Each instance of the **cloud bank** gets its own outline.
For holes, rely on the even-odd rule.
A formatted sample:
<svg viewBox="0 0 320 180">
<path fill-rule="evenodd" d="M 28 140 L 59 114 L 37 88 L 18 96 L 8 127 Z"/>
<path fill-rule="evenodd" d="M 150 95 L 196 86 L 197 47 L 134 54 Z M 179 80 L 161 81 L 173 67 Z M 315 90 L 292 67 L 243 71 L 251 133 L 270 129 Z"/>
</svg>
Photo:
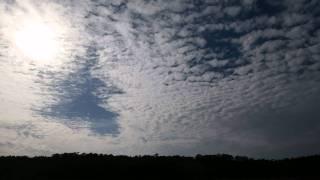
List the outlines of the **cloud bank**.
<svg viewBox="0 0 320 180">
<path fill-rule="evenodd" d="M 30 1 L 3 2 L 0 9 L 6 16 L 0 19 L 1 39 L 0 61 L 1 75 L 0 105 L 1 117 L 0 154 L 46 154 L 69 151 L 98 152 L 122 154 L 178 154 L 191 155 L 196 154 L 229 153 L 263 157 L 277 157 L 310 154 L 319 152 L 320 148 L 320 115 L 318 111 L 320 94 L 320 56 L 319 1 L 258 1 L 252 0 L 240 1 L 106 1 L 56 1 L 37 3 Z M 42 15 L 46 12 L 51 15 L 50 21 L 58 23 L 65 29 L 62 39 L 64 43 L 65 51 L 57 61 L 45 64 L 22 60 L 14 54 L 7 34 L 12 26 L 6 26 L 11 19 L 20 19 L 19 14 L 29 14 L 33 12 Z"/>
</svg>

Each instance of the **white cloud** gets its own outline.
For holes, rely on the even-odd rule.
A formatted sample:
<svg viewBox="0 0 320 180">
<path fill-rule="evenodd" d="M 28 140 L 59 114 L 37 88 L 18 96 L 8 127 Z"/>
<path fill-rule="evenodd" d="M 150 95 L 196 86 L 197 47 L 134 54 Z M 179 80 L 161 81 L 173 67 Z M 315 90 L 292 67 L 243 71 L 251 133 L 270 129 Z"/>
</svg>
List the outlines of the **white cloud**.
<svg viewBox="0 0 320 180">
<path fill-rule="evenodd" d="M 305 5 L 298 5 L 292 14 L 284 10 L 280 16 L 262 15 L 253 16 L 258 1 L 245 1 L 243 6 L 236 6 L 226 3 L 222 9 L 219 3 L 199 6 L 183 1 L 166 2 L 154 1 L 133 1 L 128 3 L 117 1 L 105 3 L 99 2 L 83 1 L 79 4 L 73 1 L 53 1 L 50 7 L 66 18 L 67 27 L 77 32 L 67 43 L 76 44 L 75 52 L 70 54 L 71 61 L 55 71 L 40 68 L 30 72 L 31 65 L 23 66 L 27 75 L 18 74 L 13 68 L 22 72 L 21 66 L 8 65 L 8 57 L 1 57 L 1 84 L 0 97 L 5 100 L 0 103 L 0 107 L 10 107 L 2 112 L 3 117 L 0 126 L 7 135 L 0 139 L 0 153 L 5 154 L 14 148 L 18 154 L 31 153 L 32 149 L 38 149 L 40 154 L 44 152 L 85 151 L 134 154 L 139 153 L 193 154 L 200 153 L 216 153 L 223 152 L 262 156 L 279 155 L 291 155 L 291 148 L 297 148 L 297 154 L 310 153 L 304 146 L 304 140 L 309 138 L 311 144 L 317 145 L 318 141 L 300 128 L 300 119 L 291 120 L 294 110 L 301 110 L 301 118 L 307 117 L 307 126 L 315 136 L 319 133 L 315 119 L 319 114 L 313 109 L 316 105 L 303 109 L 304 105 L 315 104 L 320 90 L 319 78 L 319 33 L 310 34 L 311 30 L 319 32 L 309 19 L 315 18 L 312 13 L 298 14 Z M 51 88 L 88 64 L 75 57 L 84 57 L 88 46 L 95 46 L 98 56 L 98 60 L 89 71 L 91 76 L 102 80 L 108 87 L 98 89 L 94 93 L 102 100 L 104 109 L 117 113 L 120 133 L 116 136 L 102 136 L 90 130 L 90 121 L 80 121 L 74 125 L 65 120 L 44 117 L 36 118 L 32 116 L 35 102 L 37 106 L 55 104 L 67 93 L 63 87 Z M 18 128 L 8 128 L 6 119 L 16 117 L 12 124 L 17 125 L 19 120 L 15 112 L 28 114 L 23 119 L 30 119 L 35 128 L 28 129 L 27 134 L 36 131 L 42 138 L 19 134 Z M 301 138 L 296 139 L 290 132 L 291 123 L 301 134 Z M 224 19 L 223 11 L 235 19 Z M 120 89 L 124 93 L 114 93 L 111 88 Z M 81 77 L 74 75 L 74 82 L 80 81 Z M 236 19 L 240 12 L 244 19 Z M 68 139 L 63 143 L 61 134 Z M 72 91 L 82 91 L 76 86 Z M 41 71 L 45 78 L 38 78 Z M 273 124 L 278 127 L 272 131 Z M 21 124 L 31 123 L 24 120 Z M 276 140 L 283 138 L 282 143 Z M 49 118 L 44 121 L 40 118 Z M 279 134 L 272 135 L 273 131 Z M 1 54 L 7 53 L 2 50 Z"/>
</svg>

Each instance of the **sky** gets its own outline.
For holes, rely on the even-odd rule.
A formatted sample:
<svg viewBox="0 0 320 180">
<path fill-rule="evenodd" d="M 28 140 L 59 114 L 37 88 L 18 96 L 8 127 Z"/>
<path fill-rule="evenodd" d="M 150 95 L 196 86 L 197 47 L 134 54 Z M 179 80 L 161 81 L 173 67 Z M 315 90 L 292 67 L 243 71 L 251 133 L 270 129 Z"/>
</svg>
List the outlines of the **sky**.
<svg viewBox="0 0 320 180">
<path fill-rule="evenodd" d="M 254 157 L 275 158 L 310 155 L 320 153 L 320 1 L 316 0 L 180 0 L 45 0 L 0 0 L 0 155 L 50 155 L 54 153 L 77 152 L 135 155 L 151 154 L 172 155 L 188 155 L 224 153 Z"/>
</svg>

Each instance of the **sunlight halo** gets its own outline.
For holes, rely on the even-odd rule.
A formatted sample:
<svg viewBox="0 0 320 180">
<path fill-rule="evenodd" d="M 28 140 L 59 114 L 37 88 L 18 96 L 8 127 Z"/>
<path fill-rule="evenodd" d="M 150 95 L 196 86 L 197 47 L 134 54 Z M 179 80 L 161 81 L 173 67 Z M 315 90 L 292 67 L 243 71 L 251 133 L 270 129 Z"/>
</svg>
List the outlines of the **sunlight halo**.
<svg viewBox="0 0 320 180">
<path fill-rule="evenodd" d="M 53 60 L 59 51 L 58 33 L 49 25 L 41 22 L 29 22 L 24 24 L 21 28 L 16 31 L 14 37 L 14 41 L 16 46 L 20 51 L 23 55 L 34 60 L 44 61 L 49 60 Z"/>
</svg>

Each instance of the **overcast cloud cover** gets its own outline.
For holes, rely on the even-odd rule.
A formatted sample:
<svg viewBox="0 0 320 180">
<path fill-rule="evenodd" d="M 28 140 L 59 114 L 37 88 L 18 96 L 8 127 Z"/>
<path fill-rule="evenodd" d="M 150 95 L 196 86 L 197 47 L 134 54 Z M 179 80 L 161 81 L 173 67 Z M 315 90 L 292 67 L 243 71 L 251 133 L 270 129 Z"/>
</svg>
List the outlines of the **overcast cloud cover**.
<svg viewBox="0 0 320 180">
<path fill-rule="evenodd" d="M 117 0 L 109 1 L 63 0 L 29 1 L 0 0 L 0 155 L 48 155 L 59 152 L 91 152 L 121 154 L 180 154 L 184 155 L 226 153 L 238 154 L 259 157 L 278 157 L 314 154 L 320 151 L 320 2 L 316 0 L 291 0 L 273 1 L 245 0 L 241 1 L 197 0 Z M 19 22 L 26 17 L 38 18 L 56 25 L 61 32 L 60 37 L 63 50 L 53 62 L 37 62 L 18 56 L 11 42 L 11 32 L 19 27 Z"/>
</svg>

